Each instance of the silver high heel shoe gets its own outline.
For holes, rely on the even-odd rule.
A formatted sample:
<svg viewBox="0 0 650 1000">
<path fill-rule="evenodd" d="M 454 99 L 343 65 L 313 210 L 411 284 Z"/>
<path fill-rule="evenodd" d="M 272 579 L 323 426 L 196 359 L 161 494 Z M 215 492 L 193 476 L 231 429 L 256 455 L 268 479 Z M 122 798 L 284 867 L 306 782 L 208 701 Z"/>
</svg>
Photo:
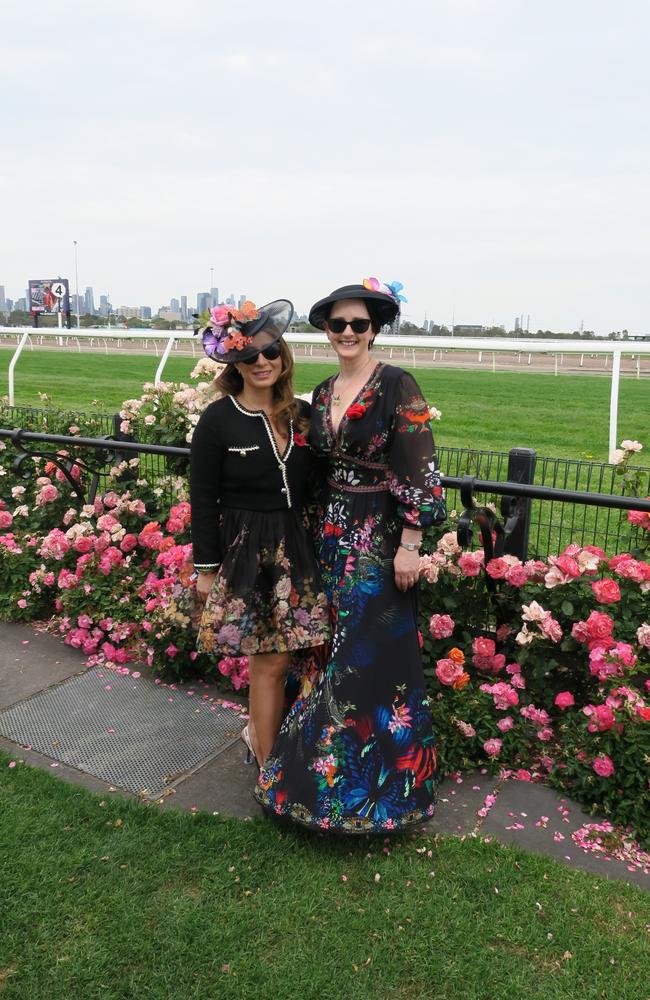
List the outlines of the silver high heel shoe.
<svg viewBox="0 0 650 1000">
<path fill-rule="evenodd" d="M 250 736 L 249 726 L 247 724 L 240 733 L 240 737 L 246 746 L 247 749 L 246 754 L 246 764 L 255 764 L 259 771 L 259 767 Z"/>
</svg>

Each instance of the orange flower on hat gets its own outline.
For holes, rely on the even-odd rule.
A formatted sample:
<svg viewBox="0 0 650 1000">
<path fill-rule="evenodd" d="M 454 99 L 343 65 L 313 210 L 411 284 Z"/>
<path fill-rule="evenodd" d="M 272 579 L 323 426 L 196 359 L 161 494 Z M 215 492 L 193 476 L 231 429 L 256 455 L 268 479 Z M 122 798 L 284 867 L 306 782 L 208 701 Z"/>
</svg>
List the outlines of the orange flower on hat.
<svg viewBox="0 0 650 1000">
<path fill-rule="evenodd" d="M 465 662 L 465 657 L 463 652 L 457 647 L 453 647 L 448 654 L 448 658 L 452 660 L 456 663 L 462 666 Z"/>
<path fill-rule="evenodd" d="M 470 678 L 467 672 L 463 672 L 462 674 L 453 681 L 452 686 L 454 690 L 460 690 L 464 688 L 469 682 Z"/>
<path fill-rule="evenodd" d="M 241 350 L 252 342 L 252 338 L 246 337 L 238 330 L 231 328 L 231 332 L 228 338 L 224 342 L 224 346 L 229 350 L 233 349 L 236 350 Z"/>
</svg>

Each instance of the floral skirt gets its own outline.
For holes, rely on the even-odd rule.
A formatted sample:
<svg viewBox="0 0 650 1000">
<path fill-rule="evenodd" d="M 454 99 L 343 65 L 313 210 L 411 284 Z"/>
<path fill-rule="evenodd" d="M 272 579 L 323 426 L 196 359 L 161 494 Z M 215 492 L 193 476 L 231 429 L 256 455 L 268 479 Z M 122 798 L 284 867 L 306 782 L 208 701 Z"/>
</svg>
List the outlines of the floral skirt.
<svg viewBox="0 0 650 1000">
<path fill-rule="evenodd" d="M 328 603 L 322 587 L 310 533 L 303 513 L 294 509 L 263 512 L 225 508 L 220 514 L 220 536 L 223 558 L 201 616 L 197 645 L 198 650 L 218 657 L 290 652 L 328 643 L 330 633 Z"/>
</svg>

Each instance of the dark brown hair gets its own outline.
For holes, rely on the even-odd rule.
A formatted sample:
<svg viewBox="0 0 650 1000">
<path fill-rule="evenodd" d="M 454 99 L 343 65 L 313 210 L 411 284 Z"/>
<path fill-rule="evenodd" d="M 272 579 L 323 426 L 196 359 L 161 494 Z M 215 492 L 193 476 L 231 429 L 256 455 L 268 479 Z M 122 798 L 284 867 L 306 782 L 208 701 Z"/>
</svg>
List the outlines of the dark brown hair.
<svg viewBox="0 0 650 1000">
<path fill-rule="evenodd" d="M 282 366 L 281 374 L 273 386 L 273 414 L 276 421 L 282 428 L 288 429 L 289 417 L 293 422 L 294 428 L 304 435 L 309 431 L 309 420 L 300 413 L 299 403 L 294 397 L 293 377 L 294 363 L 292 351 L 281 337 L 279 341 Z M 215 386 L 221 394 L 236 396 L 243 390 L 243 380 L 235 364 L 228 364 L 224 370 L 215 380 Z"/>
</svg>

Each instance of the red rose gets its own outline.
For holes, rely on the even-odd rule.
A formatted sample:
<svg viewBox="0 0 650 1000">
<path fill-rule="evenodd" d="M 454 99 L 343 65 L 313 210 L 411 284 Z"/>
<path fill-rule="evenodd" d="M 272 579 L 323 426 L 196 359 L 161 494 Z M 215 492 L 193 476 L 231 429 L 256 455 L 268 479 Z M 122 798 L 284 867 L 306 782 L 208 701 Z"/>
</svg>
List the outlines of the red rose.
<svg viewBox="0 0 650 1000">
<path fill-rule="evenodd" d="M 354 420 L 359 419 L 365 414 L 366 407 L 359 403 L 354 403 L 347 409 L 346 414 L 349 420 Z"/>
<path fill-rule="evenodd" d="M 294 432 L 293 441 L 294 439 L 294 444 L 300 447 L 303 447 L 307 445 L 307 442 L 303 434 L 298 432 Z"/>
</svg>

